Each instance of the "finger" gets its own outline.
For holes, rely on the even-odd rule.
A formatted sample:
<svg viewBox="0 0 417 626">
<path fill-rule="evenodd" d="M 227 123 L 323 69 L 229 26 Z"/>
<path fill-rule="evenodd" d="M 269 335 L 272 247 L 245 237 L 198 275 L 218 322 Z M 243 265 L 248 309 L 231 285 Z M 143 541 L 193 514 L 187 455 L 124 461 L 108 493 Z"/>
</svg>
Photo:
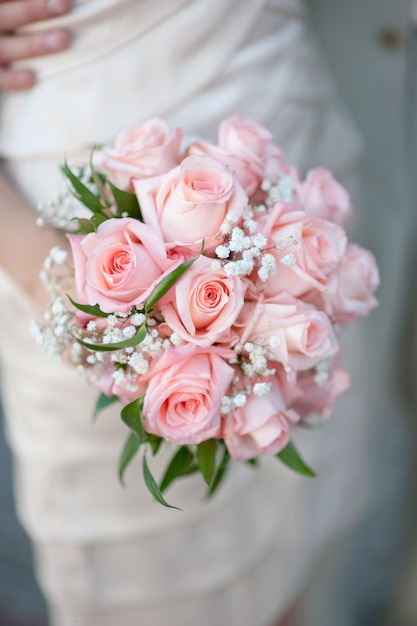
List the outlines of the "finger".
<svg viewBox="0 0 417 626">
<path fill-rule="evenodd" d="M 35 82 L 35 78 L 33 72 L 26 70 L 9 70 L 5 68 L 0 68 L 0 91 L 19 91 L 31 88 Z"/>
<path fill-rule="evenodd" d="M 70 41 L 70 36 L 67 31 L 60 29 L 55 29 L 41 33 L 26 35 L 14 35 L 0 36 L 0 65 L 4 65 L 17 60 L 26 59 L 61 51 L 69 47 Z"/>
<path fill-rule="evenodd" d="M 71 10 L 72 0 L 23 0 L 11 1 L 0 3 L 0 30 L 3 32 L 12 31 L 21 26 L 67 13 Z"/>
</svg>

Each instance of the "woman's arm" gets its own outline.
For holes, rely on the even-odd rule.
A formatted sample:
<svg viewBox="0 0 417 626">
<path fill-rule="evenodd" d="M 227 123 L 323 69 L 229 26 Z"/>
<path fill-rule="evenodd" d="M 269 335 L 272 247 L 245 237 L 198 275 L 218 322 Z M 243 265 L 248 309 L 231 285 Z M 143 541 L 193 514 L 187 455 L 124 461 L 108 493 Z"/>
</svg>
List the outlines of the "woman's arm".
<svg viewBox="0 0 417 626">
<path fill-rule="evenodd" d="M 0 170 L 0 264 L 22 288 L 33 301 L 40 311 L 45 311 L 48 300 L 48 293 L 39 278 L 39 273 L 50 250 L 54 246 L 69 248 L 65 234 L 51 228 L 41 228 L 36 225 L 36 213 L 7 179 L 5 175 Z"/>
<path fill-rule="evenodd" d="M 19 27 L 42 20 L 46 20 L 70 12 L 72 0 L 0 0 L 0 90 L 19 90 L 31 88 L 37 80 L 31 70 L 21 69 L 12 69 L 8 66 L 15 61 L 53 53 L 67 48 L 70 42 L 70 36 L 66 30 L 59 28 L 51 29 L 32 34 L 20 34 L 15 32 Z"/>
</svg>

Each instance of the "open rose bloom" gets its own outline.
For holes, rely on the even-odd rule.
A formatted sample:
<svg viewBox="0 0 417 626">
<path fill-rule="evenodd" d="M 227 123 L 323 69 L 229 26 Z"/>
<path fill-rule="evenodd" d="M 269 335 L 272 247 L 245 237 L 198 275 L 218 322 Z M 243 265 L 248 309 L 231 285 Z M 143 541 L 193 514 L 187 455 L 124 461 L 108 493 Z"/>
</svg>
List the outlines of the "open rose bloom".
<svg viewBox="0 0 417 626">
<path fill-rule="evenodd" d="M 244 117 L 234 116 L 221 122 L 217 144 L 195 142 L 180 152 L 181 128 L 171 132 L 163 121 L 155 118 L 116 137 L 114 146 L 106 146 L 79 175 L 64 167 L 72 192 L 91 218 L 79 217 L 77 233 L 68 227 L 72 259 L 55 248 L 48 258 L 44 274 L 52 299 L 44 323 L 33 326 L 37 339 L 50 354 L 71 359 L 100 393 L 97 409 L 117 399 L 122 403 L 122 419 L 130 430 L 118 467 L 121 477 L 132 457 L 141 449 L 145 483 L 157 500 L 168 505 L 162 494 L 174 479 L 199 470 L 212 493 L 218 487 L 229 459 L 252 463 L 262 455 L 275 455 L 292 468 L 311 475 L 292 443 L 292 434 L 305 420 L 328 419 L 337 396 L 349 387 L 349 374 L 340 368 L 340 331 L 354 320 L 367 315 L 378 305 L 374 295 L 379 283 L 378 269 L 372 253 L 350 242 L 342 225 L 353 213 L 348 193 L 323 167 L 308 172 L 304 180 L 293 166 L 287 165 L 284 154 L 267 129 Z M 156 454 L 161 444 L 173 446 L 173 461 L 159 482 L 152 477 L 146 453 Z M 70 299 L 65 295 L 62 278 L 70 266 L 74 276 Z"/>
</svg>

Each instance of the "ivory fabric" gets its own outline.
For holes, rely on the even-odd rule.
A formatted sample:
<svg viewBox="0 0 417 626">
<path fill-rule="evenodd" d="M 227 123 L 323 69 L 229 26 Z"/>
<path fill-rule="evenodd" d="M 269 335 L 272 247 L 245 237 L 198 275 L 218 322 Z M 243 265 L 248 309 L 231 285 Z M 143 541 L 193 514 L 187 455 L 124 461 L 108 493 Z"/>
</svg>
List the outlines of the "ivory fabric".
<svg viewBox="0 0 417 626">
<path fill-rule="evenodd" d="M 216 497 L 206 502 L 200 480 L 192 477 L 171 488 L 166 498 L 185 509 L 181 512 L 160 508 L 143 487 L 139 459 L 127 471 L 127 488 L 121 488 L 116 475 L 117 460 L 127 432 L 115 407 L 108 408 L 93 425 L 90 417 L 96 396 L 71 367 L 47 361 L 27 334 L 30 321 L 35 315 L 30 302 L 4 272 L 0 272 L 0 354 L 7 437 L 14 454 L 17 508 L 21 520 L 34 544 L 38 579 L 48 601 L 52 626 L 138 626 L 190 625 L 267 626 L 290 606 L 314 566 L 314 560 L 325 543 L 349 526 L 360 512 L 366 497 L 366 452 L 368 440 L 365 391 L 359 383 L 367 360 L 354 358 L 363 338 L 354 329 L 347 343 L 347 359 L 354 363 L 354 387 L 348 398 L 338 402 L 336 414 L 323 430 L 298 433 L 297 444 L 320 476 L 314 481 L 296 476 L 273 459 L 266 459 L 258 471 L 235 465 Z M 271 129 L 293 163 L 302 169 L 319 164 L 328 165 L 349 187 L 361 147 L 357 132 L 344 111 L 310 35 L 306 9 L 300 0 L 83 0 L 71 15 L 55 20 L 76 31 L 72 50 L 32 62 L 41 80 L 30 93 L 2 95 L 0 115 L 0 152 L 4 169 L 34 206 L 62 186 L 57 165 L 66 156 L 71 164 L 85 158 L 89 144 L 109 141 L 117 132 L 157 115 L 189 132 L 214 139 L 219 120 L 233 113 L 248 115 Z M 151 462 L 157 475 L 167 457 Z"/>
</svg>

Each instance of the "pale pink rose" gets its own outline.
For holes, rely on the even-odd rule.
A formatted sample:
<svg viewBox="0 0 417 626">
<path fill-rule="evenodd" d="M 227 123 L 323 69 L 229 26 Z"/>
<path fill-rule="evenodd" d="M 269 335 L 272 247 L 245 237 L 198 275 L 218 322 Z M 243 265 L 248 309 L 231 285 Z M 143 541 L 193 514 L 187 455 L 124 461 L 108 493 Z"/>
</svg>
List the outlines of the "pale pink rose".
<svg viewBox="0 0 417 626">
<path fill-rule="evenodd" d="M 133 190 L 132 178 L 145 178 L 165 173 L 180 163 L 180 145 L 183 133 L 178 127 L 172 134 L 164 121 L 158 118 L 153 118 L 140 126 L 120 133 L 116 136 L 114 147 L 105 148 L 95 155 L 95 163 L 98 168 L 104 170 L 113 184 L 118 187 L 129 191 Z"/>
<path fill-rule="evenodd" d="M 277 180 L 280 174 L 287 173 L 288 167 L 285 162 L 283 152 L 274 142 L 273 136 L 269 130 L 252 120 L 238 115 L 234 115 L 222 121 L 219 127 L 219 147 L 230 152 L 250 163 L 251 170 L 263 179 L 267 179 L 274 182 Z"/>
<path fill-rule="evenodd" d="M 350 379 L 348 374 L 345 370 L 339 369 L 332 369 L 327 380 L 323 382 L 320 381 L 320 375 L 313 372 L 303 372 L 298 375 L 297 382 L 297 386 L 303 394 L 290 406 L 300 415 L 301 419 L 305 419 L 316 414 L 327 419 L 330 415 L 334 404 L 338 396 L 349 388 L 350 384 Z"/>
<path fill-rule="evenodd" d="M 185 258 L 177 255 L 174 259 L 168 256 L 164 243 L 158 234 L 149 226 L 131 218 L 114 218 L 101 223 L 96 232 L 85 235 L 68 235 L 71 245 L 75 269 L 75 277 L 78 301 L 85 304 L 93 305 L 98 304 L 102 311 L 109 313 L 116 312 L 129 312 L 135 305 L 144 303 L 157 283 Z"/>
<path fill-rule="evenodd" d="M 249 393 L 245 405 L 226 415 L 224 421 L 223 437 L 227 448 L 232 458 L 239 461 L 245 461 L 263 455 L 274 455 L 281 451 L 289 443 L 291 425 L 295 424 L 300 420 L 295 411 L 288 409 L 284 402 L 277 382 L 273 381 L 270 391 L 266 395 L 258 396 Z"/>
<path fill-rule="evenodd" d="M 240 333 L 239 343 L 243 345 L 248 342 L 267 346 L 270 359 L 282 363 L 286 371 L 297 371 L 308 370 L 325 358 L 332 356 L 339 350 L 338 342 L 329 319 L 326 314 L 292 297 L 288 294 L 282 294 L 281 301 L 252 303 L 245 304 L 235 326 L 236 332 Z"/>
<path fill-rule="evenodd" d="M 200 346 L 208 346 L 216 342 L 231 342 L 231 328 L 244 303 L 245 283 L 238 278 L 227 275 L 223 268 L 216 270 L 211 270 L 212 260 L 206 257 L 200 256 L 175 285 L 175 297 L 172 302 L 161 306 L 161 313 L 169 327 L 183 339 Z"/>
<path fill-rule="evenodd" d="M 282 291 L 287 291 L 298 298 L 312 289 L 331 293 L 336 291 L 338 284 L 337 277 L 334 271 L 342 260 L 346 250 L 347 240 L 345 231 L 339 226 L 327 220 L 306 215 L 304 211 L 298 209 L 297 204 L 287 205 L 278 202 L 263 226 L 263 232 L 269 239 L 270 244 L 275 247 L 271 252 L 276 260 L 276 273 L 270 277 L 265 284 L 265 295 L 270 298 L 278 294 Z"/>
<path fill-rule="evenodd" d="M 205 155 L 209 156 L 213 158 L 235 174 L 238 181 L 242 186 L 249 198 L 256 191 L 263 179 L 263 169 L 259 167 L 259 164 L 241 156 L 236 155 L 230 152 L 212 144 L 201 142 L 193 142 L 186 151 L 188 155 L 194 154 Z"/>
<path fill-rule="evenodd" d="M 379 304 L 374 295 L 379 283 L 379 271 L 374 257 L 371 252 L 351 243 L 347 248 L 346 253 L 337 271 L 339 285 L 336 294 L 322 294 L 326 308 L 338 322 L 343 322 L 356 317 L 364 317 Z"/>
<path fill-rule="evenodd" d="M 168 247 L 175 245 L 187 246 L 191 253 L 199 253 L 204 238 L 204 254 L 212 253 L 223 238 L 220 228 L 230 214 L 241 217 L 248 203 L 248 199 L 242 187 L 236 180 L 234 174 L 209 156 L 191 155 L 183 160 L 181 165 L 163 176 L 135 181 L 134 186 L 141 208 L 144 221 L 161 234 Z"/>
<path fill-rule="evenodd" d="M 349 194 L 346 190 L 340 183 L 336 181 L 331 172 L 324 168 L 320 167 L 309 171 L 304 182 L 299 185 L 299 195 L 308 212 L 313 215 L 339 224 L 344 222 L 349 219 L 352 215 L 353 210 Z"/>
<path fill-rule="evenodd" d="M 162 437 L 168 441 L 180 444 L 196 444 L 210 438 L 219 436 L 221 421 L 220 411 L 222 398 L 226 393 L 234 375 L 234 370 L 226 361 L 234 355 L 233 351 L 214 347 L 201 348 L 189 345 L 175 349 L 167 349 L 148 373 L 149 384 L 144 401 L 143 412 L 145 417 L 144 424 L 146 431 Z"/>
</svg>

